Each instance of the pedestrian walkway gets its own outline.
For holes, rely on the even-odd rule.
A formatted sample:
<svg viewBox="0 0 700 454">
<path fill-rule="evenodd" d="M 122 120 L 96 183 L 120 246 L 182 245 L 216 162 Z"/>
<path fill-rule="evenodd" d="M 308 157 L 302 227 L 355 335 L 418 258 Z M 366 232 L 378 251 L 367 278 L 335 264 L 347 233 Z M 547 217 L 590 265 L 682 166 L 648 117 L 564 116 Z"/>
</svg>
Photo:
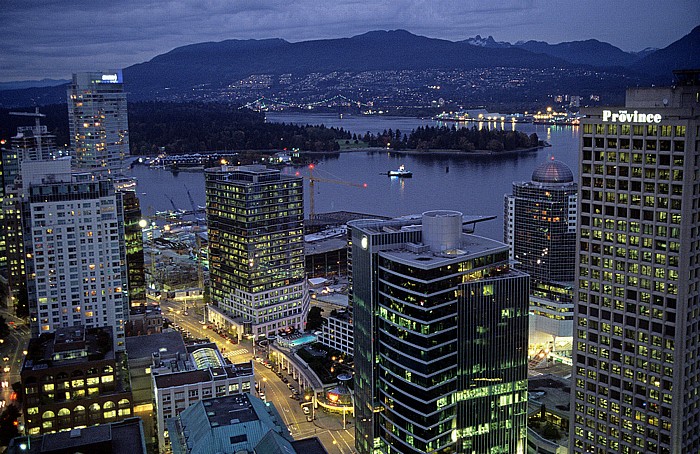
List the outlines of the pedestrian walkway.
<svg viewBox="0 0 700 454">
<path fill-rule="evenodd" d="M 225 357 L 231 359 L 231 357 L 245 354 L 249 353 L 248 349 L 244 348 L 241 348 L 236 350 L 228 352 L 222 355 Z"/>
</svg>

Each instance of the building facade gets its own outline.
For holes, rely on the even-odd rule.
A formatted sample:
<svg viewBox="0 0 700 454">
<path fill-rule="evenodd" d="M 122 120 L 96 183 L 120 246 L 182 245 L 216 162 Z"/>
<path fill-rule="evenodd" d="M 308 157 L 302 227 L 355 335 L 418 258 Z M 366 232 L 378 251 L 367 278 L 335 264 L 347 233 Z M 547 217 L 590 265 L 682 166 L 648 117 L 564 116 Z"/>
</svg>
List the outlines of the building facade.
<svg viewBox="0 0 700 454">
<path fill-rule="evenodd" d="M 166 447 L 167 428 L 164 422 L 169 418 L 173 418 L 190 406 L 205 399 L 227 396 L 232 394 L 249 393 L 254 387 L 253 362 L 228 365 L 214 343 L 190 345 L 186 347 L 186 354 L 174 354 L 158 352 L 153 353 L 151 371 L 155 409 L 155 420 L 160 452 L 164 452 Z"/>
<path fill-rule="evenodd" d="M 698 132 L 700 125 L 700 84 L 697 72 L 681 73 L 677 87 L 628 89 L 625 106 L 618 108 L 587 109 L 582 124 L 580 166 L 580 220 L 574 349 L 571 449 L 574 453 L 604 452 L 681 454 L 700 450 L 700 249 L 698 230 L 700 223 L 700 151 Z"/>
<path fill-rule="evenodd" d="M 353 221 L 349 223 L 351 242 L 349 266 L 354 319 L 356 448 L 359 453 L 425 453 L 484 452 L 525 453 L 527 433 L 527 340 L 528 276 L 510 267 L 507 246 L 499 242 L 463 232 L 464 216 L 455 211 L 431 211 L 424 214 L 387 221 Z"/>
<path fill-rule="evenodd" d="M 106 173 L 119 174 L 125 170 L 125 158 L 129 156 L 128 120 L 126 94 L 124 90 L 121 70 L 105 72 L 90 72 L 73 74 L 72 81 L 67 93 L 68 101 L 69 124 L 71 143 L 75 153 L 75 167 L 82 170 L 99 171 Z"/>
<path fill-rule="evenodd" d="M 319 333 L 317 333 L 318 338 L 318 342 L 351 356 L 354 356 L 354 339 L 352 313 L 346 310 L 341 310 L 324 318 L 324 322 Z"/>
<path fill-rule="evenodd" d="M 133 411 L 132 396 L 128 386 L 128 373 L 121 369 L 120 357 L 112 347 L 112 333 L 110 328 L 87 328 L 83 326 L 71 326 L 30 340 L 20 375 L 24 394 L 23 411 L 27 434 L 49 433 L 116 421 L 130 417 Z"/>
<path fill-rule="evenodd" d="M 575 277 L 576 234 L 577 228 L 577 187 L 571 169 L 562 162 L 550 159 L 537 167 L 533 172 L 531 181 L 513 183 L 512 193 L 504 197 L 504 241 L 509 247 L 510 258 L 515 261 L 515 267 L 529 274 L 531 279 L 529 339 L 531 356 L 554 350 L 559 354 L 569 356 L 571 351 L 573 328 L 573 284 Z"/>
<path fill-rule="evenodd" d="M 88 327 L 109 326 L 112 330 L 115 351 L 124 350 L 124 324 L 128 316 L 128 288 L 126 276 L 124 230 L 120 194 L 115 192 L 113 182 L 108 179 L 101 179 L 90 173 L 74 174 L 58 165 L 63 161 L 52 161 L 28 161 L 23 164 L 23 190 L 26 194 L 23 219 L 25 230 L 24 252 L 27 258 L 27 283 L 33 335 L 52 332 L 61 327 L 68 327 L 79 324 Z"/>
<path fill-rule="evenodd" d="M 246 334 L 262 336 L 291 328 L 304 329 L 310 302 L 304 271 L 303 212 L 303 180 L 299 177 L 284 175 L 277 170 L 255 165 L 209 169 L 205 173 L 205 177 L 211 289 L 213 303 L 232 316 L 243 320 Z"/>
</svg>

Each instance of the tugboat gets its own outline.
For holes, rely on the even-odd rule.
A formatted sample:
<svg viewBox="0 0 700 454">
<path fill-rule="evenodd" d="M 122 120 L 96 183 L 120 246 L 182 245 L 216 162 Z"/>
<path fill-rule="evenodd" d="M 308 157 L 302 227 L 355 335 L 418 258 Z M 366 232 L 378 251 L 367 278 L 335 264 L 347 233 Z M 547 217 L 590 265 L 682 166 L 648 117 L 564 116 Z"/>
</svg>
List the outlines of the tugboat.
<svg viewBox="0 0 700 454">
<path fill-rule="evenodd" d="M 411 178 L 412 176 L 412 171 L 406 170 L 404 165 L 403 164 L 396 170 L 391 170 L 388 172 L 388 176 L 393 177 L 407 178 Z"/>
</svg>

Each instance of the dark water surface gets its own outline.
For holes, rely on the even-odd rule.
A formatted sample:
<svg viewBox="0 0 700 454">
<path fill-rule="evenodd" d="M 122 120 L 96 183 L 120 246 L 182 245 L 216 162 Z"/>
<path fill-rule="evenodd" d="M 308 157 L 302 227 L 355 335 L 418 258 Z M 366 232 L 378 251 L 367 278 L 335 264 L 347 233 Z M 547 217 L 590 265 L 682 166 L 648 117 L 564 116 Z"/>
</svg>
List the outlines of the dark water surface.
<svg viewBox="0 0 700 454">
<path fill-rule="evenodd" d="M 522 124 L 514 127 L 527 134 L 534 132 L 553 146 L 538 151 L 503 157 L 450 157 L 403 155 L 386 151 L 342 153 L 338 155 L 319 156 L 314 173 L 316 177 L 359 184 L 367 183 L 366 189 L 337 183 L 317 182 L 315 192 L 315 209 L 317 213 L 342 210 L 391 216 L 419 213 L 436 209 L 449 209 L 475 215 L 498 215 L 498 220 L 488 221 L 477 227 L 476 233 L 502 241 L 503 221 L 503 195 L 511 192 L 512 181 L 530 181 L 534 168 L 552 157 L 567 164 L 577 176 L 579 127 L 571 127 Z M 171 197 L 177 208 L 190 210 L 189 191 L 196 205 L 205 205 L 203 173 L 173 172 L 137 166 L 131 172 L 138 180 L 138 194 L 145 214 L 172 209 Z M 302 124 L 321 124 L 344 128 L 354 133 L 363 134 L 368 131 L 375 134 L 389 128 L 406 133 L 419 125 L 438 125 L 436 121 L 410 118 L 363 116 L 339 118 L 333 115 L 311 114 L 276 114 L 267 114 L 268 121 Z M 414 173 L 411 179 L 389 178 L 386 171 L 397 168 L 402 164 Z M 305 168 L 298 169 L 288 168 L 284 172 L 309 174 Z M 305 199 L 307 217 L 309 206 L 308 183 L 306 183 Z M 505 129 L 513 128 L 509 123 Z"/>
</svg>

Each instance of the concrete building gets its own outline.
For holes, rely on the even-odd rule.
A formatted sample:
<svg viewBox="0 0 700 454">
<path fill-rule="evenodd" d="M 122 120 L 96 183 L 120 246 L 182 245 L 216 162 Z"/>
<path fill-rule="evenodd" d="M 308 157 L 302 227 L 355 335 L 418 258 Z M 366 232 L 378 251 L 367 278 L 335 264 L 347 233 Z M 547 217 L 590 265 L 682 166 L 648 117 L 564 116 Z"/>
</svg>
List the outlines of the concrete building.
<svg viewBox="0 0 700 454">
<path fill-rule="evenodd" d="M 71 143 L 75 153 L 75 167 L 80 170 L 99 171 L 104 173 L 121 174 L 125 169 L 125 158 L 129 156 L 129 146 L 127 104 L 121 70 L 103 72 L 90 72 L 73 74 L 72 81 L 67 93 L 68 103 L 69 124 Z"/>
<path fill-rule="evenodd" d="M 352 243 L 349 262 L 354 331 L 356 449 L 360 453 L 498 452 L 525 453 L 527 434 L 527 352 L 528 276 L 510 267 L 507 245 L 465 232 L 465 224 L 473 224 L 482 219 L 465 217 L 455 211 L 431 211 L 423 214 L 386 221 L 353 221 L 348 223 Z"/>
<path fill-rule="evenodd" d="M 303 331 L 309 308 L 309 296 L 304 271 L 303 213 L 303 178 L 281 174 L 279 170 L 253 165 L 207 169 L 205 175 L 211 290 L 213 303 L 233 318 L 243 318 L 245 333 L 261 337 L 294 327 Z"/>
<path fill-rule="evenodd" d="M 113 330 L 114 348 L 118 351 L 124 350 L 124 324 L 128 315 L 128 286 L 125 262 L 126 254 L 125 248 L 122 198 L 115 190 L 111 180 L 99 178 L 92 174 L 70 174 L 70 160 L 27 161 L 22 164 L 24 247 L 26 259 L 27 282 L 33 335 L 55 331 L 58 327 L 68 327 L 79 324 L 88 327 L 109 327 Z"/>
<path fill-rule="evenodd" d="M 151 371 L 153 364 L 153 354 L 157 353 L 163 358 L 187 357 L 187 349 L 181 334 L 175 331 L 154 334 L 126 337 L 126 351 L 128 358 L 128 367 L 133 398 L 134 416 L 142 417 L 146 442 L 148 447 L 157 446 L 158 430 L 155 425 L 155 412 L 153 382 Z"/>
<path fill-rule="evenodd" d="M 128 372 L 124 369 L 121 355 L 112 349 L 112 333 L 110 328 L 87 328 L 80 325 L 57 329 L 55 333 L 46 333 L 30 341 L 20 375 L 24 397 L 22 405 L 27 433 L 31 435 L 61 431 L 120 420 L 132 416 L 132 396 L 129 386 Z"/>
<path fill-rule="evenodd" d="M 562 162 L 550 159 L 537 167 L 533 172 L 531 181 L 514 182 L 512 194 L 504 196 L 504 241 L 509 247 L 510 259 L 515 261 L 515 267 L 529 274 L 531 278 L 529 341 L 531 355 L 537 355 L 543 351 L 556 351 L 559 355 L 569 356 L 571 351 L 573 328 L 573 283 L 576 270 L 575 266 L 577 219 L 577 187 L 571 170 Z"/>
<path fill-rule="evenodd" d="M 159 351 L 152 354 L 151 374 L 154 394 L 156 431 L 161 452 L 165 449 L 167 433 L 165 420 L 176 416 L 191 405 L 204 399 L 248 392 L 254 388 L 254 375 L 252 362 L 237 364 L 228 364 L 214 343 L 187 345 L 185 355 L 178 352 Z"/>
<path fill-rule="evenodd" d="M 120 454 L 147 454 L 144 437 L 141 418 L 130 418 L 122 421 L 103 424 L 86 428 L 77 428 L 72 430 L 38 436 L 32 436 L 30 440 L 26 437 L 17 437 L 11 441 L 5 453 L 10 454 L 64 454 L 87 453 Z"/>
<path fill-rule="evenodd" d="M 346 310 L 341 310 L 324 318 L 324 323 L 318 336 L 318 341 L 323 344 L 351 356 L 354 356 L 354 338 L 352 317 L 352 313 Z"/>
<path fill-rule="evenodd" d="M 675 87 L 629 88 L 624 107 L 583 109 L 580 161 L 580 218 L 574 349 L 571 449 L 574 453 L 607 452 L 676 454 L 700 451 L 700 295 L 700 242 L 698 236 L 700 213 L 700 183 L 698 179 L 700 160 L 700 71 L 677 72 L 678 83 Z"/>
<path fill-rule="evenodd" d="M 223 397 L 200 400 L 175 417 L 167 421 L 172 454 L 205 454 L 214 452 L 224 454 L 250 453 L 267 454 L 328 454 L 316 436 L 295 441 L 290 434 L 284 421 L 274 405 L 267 404 L 258 398 L 246 393 L 241 393 Z"/>
</svg>

